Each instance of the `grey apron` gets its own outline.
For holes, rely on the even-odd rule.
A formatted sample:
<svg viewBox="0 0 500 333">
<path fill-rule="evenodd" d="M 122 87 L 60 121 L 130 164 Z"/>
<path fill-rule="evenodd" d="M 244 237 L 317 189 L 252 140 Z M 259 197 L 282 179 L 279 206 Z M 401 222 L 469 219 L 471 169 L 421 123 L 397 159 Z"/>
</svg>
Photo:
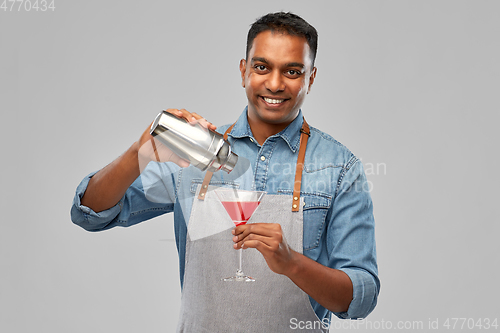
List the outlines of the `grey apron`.
<svg viewBox="0 0 500 333">
<path fill-rule="evenodd" d="M 231 232 L 234 224 L 213 191 L 215 187 L 206 185 L 205 181 L 203 185 L 199 185 L 190 216 L 186 244 L 185 270 L 180 315 L 177 332 L 187 333 L 258 332 L 327 332 L 312 308 L 308 295 L 295 285 L 288 277 L 274 273 L 269 268 L 263 256 L 255 249 L 243 249 L 243 273 L 254 278 L 255 282 L 227 282 L 220 280 L 225 277 L 233 276 L 238 266 L 238 251 L 234 250 Z M 248 223 L 265 222 L 280 222 L 286 242 L 293 250 L 302 253 L 303 225 L 302 200 L 294 194 L 293 196 L 281 195 L 266 195 Z M 301 330 L 297 327 L 310 327 Z"/>
</svg>

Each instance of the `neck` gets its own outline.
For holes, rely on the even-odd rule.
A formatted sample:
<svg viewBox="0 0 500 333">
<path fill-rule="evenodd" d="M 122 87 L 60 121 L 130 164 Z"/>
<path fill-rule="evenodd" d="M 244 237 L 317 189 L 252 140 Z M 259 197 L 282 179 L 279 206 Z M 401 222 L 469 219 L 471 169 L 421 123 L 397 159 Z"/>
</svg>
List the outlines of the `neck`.
<svg viewBox="0 0 500 333">
<path fill-rule="evenodd" d="M 247 117 L 250 128 L 254 137 L 261 146 L 268 137 L 272 136 L 280 132 L 288 126 L 292 122 L 286 123 L 273 124 L 267 123 L 257 122 L 253 121 L 250 117 Z"/>
<path fill-rule="evenodd" d="M 299 114 L 299 110 L 292 119 L 287 119 L 287 121 L 274 123 L 265 121 L 254 114 L 250 112 L 247 113 L 247 120 L 253 135 L 253 136 L 261 146 L 265 142 L 267 138 L 276 134 L 280 132 L 285 129 L 288 125 L 294 121 Z"/>
</svg>

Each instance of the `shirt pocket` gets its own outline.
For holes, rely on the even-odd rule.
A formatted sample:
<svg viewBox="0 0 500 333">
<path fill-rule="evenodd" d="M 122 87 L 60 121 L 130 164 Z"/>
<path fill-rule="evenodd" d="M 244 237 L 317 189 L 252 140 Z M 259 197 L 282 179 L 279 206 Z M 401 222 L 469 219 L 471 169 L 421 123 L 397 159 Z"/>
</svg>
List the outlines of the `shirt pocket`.
<svg viewBox="0 0 500 333">
<path fill-rule="evenodd" d="M 304 201 L 303 205 L 303 235 L 304 233 L 303 242 L 303 246 L 304 250 L 309 250 L 318 247 L 326 224 L 326 216 L 331 204 L 331 197 L 326 195 L 311 193 L 305 193 L 300 195 L 302 196 Z"/>
<path fill-rule="evenodd" d="M 305 192 L 301 192 L 301 197 L 303 201 L 303 250 L 310 250 L 319 246 L 322 234 L 325 228 L 326 216 L 332 201 L 332 197 L 328 195 L 324 194 Z M 292 191 L 288 190 L 278 190 L 278 194 L 287 194 L 292 195 Z"/>
<path fill-rule="evenodd" d="M 232 181 L 215 180 L 211 180 L 209 184 L 210 185 L 212 186 L 225 187 L 238 189 L 240 187 L 239 183 Z M 199 178 L 201 179 L 193 179 L 191 182 L 190 191 L 192 194 L 196 194 L 196 191 L 199 185 L 203 183 L 203 179 Z"/>
</svg>

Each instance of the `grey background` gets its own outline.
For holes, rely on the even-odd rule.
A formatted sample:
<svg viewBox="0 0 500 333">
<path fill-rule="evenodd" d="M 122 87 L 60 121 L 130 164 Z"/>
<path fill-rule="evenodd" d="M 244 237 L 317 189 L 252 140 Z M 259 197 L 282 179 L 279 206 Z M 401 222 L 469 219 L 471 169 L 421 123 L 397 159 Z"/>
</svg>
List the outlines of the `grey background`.
<svg viewBox="0 0 500 333">
<path fill-rule="evenodd" d="M 102 167 L 126 150 L 164 107 L 184 108 L 202 115 L 217 125 L 234 121 L 247 103 L 237 66 L 244 53 L 248 26 L 259 16 L 277 10 L 291 10 L 307 20 L 319 30 L 318 76 L 302 110 L 310 124 L 333 135 L 363 160 L 373 187 L 380 275 L 382 287 L 378 306 L 368 320 L 375 322 L 422 321 L 426 332 L 429 321 L 439 320 L 440 329 L 447 318 L 498 318 L 499 276 L 498 214 L 493 213 L 498 204 L 498 121 L 500 77 L 499 1 L 296 1 L 208 2 L 73 1 L 55 0 L 55 12 L 0 11 L 0 73 L 1 139 L 3 150 L 1 179 L 0 286 L 0 332 L 172 332 L 176 325 L 180 299 L 177 258 L 171 217 L 160 217 L 125 230 L 120 228 L 101 233 L 88 233 L 72 224 L 68 214 L 75 188 L 85 175 Z"/>
</svg>

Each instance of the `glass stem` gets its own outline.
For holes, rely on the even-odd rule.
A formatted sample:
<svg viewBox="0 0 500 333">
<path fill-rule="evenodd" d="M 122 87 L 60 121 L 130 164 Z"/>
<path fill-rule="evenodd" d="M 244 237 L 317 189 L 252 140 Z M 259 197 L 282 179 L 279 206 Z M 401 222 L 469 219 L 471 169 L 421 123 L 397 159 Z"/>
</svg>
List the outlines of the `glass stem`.
<svg viewBox="0 0 500 333">
<path fill-rule="evenodd" d="M 239 266 L 238 273 L 243 274 L 242 267 L 242 253 L 243 251 L 241 247 L 239 250 Z"/>
</svg>

